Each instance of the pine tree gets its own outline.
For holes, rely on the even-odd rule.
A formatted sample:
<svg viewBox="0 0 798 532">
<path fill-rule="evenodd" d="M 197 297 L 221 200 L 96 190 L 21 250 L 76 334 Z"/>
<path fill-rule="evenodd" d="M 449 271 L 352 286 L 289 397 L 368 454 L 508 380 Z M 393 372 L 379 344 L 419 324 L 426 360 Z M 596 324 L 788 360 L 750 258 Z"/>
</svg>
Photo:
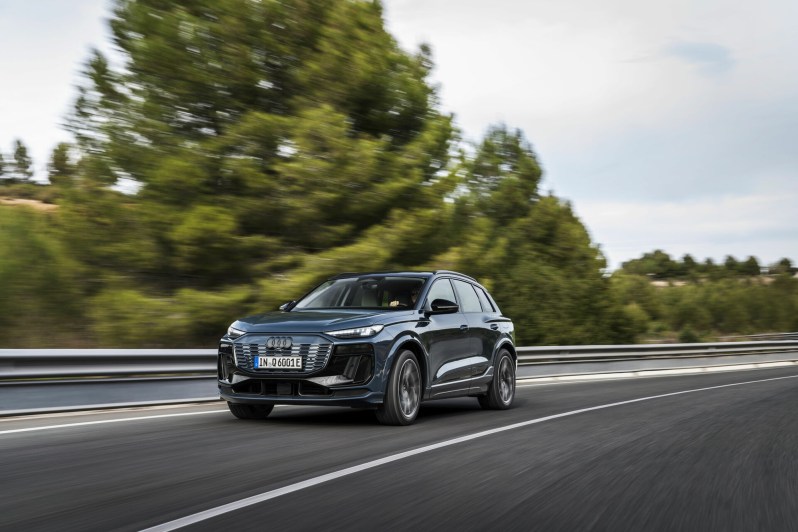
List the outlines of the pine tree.
<svg viewBox="0 0 798 532">
<path fill-rule="evenodd" d="M 75 174 L 76 169 L 74 164 L 70 160 L 70 153 L 69 155 L 70 144 L 63 142 L 57 145 L 52 152 L 50 160 L 48 164 L 48 176 L 51 183 L 55 185 L 68 185 Z"/>
<path fill-rule="evenodd" d="M 395 216 L 411 219 L 413 210 L 439 208 L 455 183 L 440 177 L 447 167 L 454 133 L 450 118 L 437 111 L 434 91 L 427 79 L 431 68 L 429 50 L 423 47 L 415 54 L 404 52 L 384 27 L 380 3 L 367 1 L 266 1 L 226 0 L 182 4 L 134 0 L 117 3 L 111 25 L 115 41 L 126 60 L 125 72 L 116 72 L 100 52 L 94 52 L 86 65 L 85 79 L 69 125 L 84 156 L 80 163 L 80 188 L 64 208 L 83 212 L 74 219 L 103 220 L 122 215 L 107 212 L 97 199 L 122 177 L 134 180 L 142 185 L 139 195 L 126 199 L 126 212 L 149 226 L 144 232 L 108 234 L 109 244 L 121 252 L 117 262 L 129 265 L 124 243 L 149 234 L 161 257 L 162 278 L 180 282 L 173 272 L 190 277 L 210 275 L 221 282 L 250 277 L 246 271 L 273 272 L 271 249 L 278 247 L 301 254 L 315 253 L 357 241 L 370 229 Z M 223 209 L 226 234 L 219 242 L 227 247 L 200 262 L 202 241 L 196 238 L 205 226 L 190 227 L 214 209 Z M 234 262 L 227 258 L 242 247 L 251 250 Z M 98 216 L 85 216 L 95 203 Z M 101 228 L 85 227 L 82 234 Z"/>
<path fill-rule="evenodd" d="M 12 170 L 11 174 L 14 181 L 24 182 L 30 180 L 33 175 L 32 166 L 33 168 L 33 162 L 28 153 L 27 147 L 23 143 L 21 140 L 17 139 L 14 143 L 13 161 L 11 166 Z"/>
</svg>

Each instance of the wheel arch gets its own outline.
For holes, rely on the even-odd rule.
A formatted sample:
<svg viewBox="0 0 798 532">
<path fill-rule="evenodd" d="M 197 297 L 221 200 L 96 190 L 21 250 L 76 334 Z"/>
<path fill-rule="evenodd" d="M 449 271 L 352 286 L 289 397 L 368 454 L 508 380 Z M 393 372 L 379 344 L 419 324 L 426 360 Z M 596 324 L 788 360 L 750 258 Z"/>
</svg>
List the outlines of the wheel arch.
<svg viewBox="0 0 798 532">
<path fill-rule="evenodd" d="M 405 336 L 396 341 L 389 358 L 390 362 L 390 369 L 391 371 L 397 354 L 406 349 L 411 351 L 415 356 L 418 363 L 422 380 L 422 390 L 426 391 L 428 384 L 428 362 L 426 353 L 422 345 L 419 340 L 411 336 Z"/>
<path fill-rule="evenodd" d="M 502 349 L 506 349 L 511 355 L 517 367 L 518 361 L 518 357 L 517 352 L 514 345 L 509 339 L 505 338 L 499 342 L 495 350 L 494 357 L 494 363 L 498 362 L 496 358 L 498 354 Z"/>
</svg>

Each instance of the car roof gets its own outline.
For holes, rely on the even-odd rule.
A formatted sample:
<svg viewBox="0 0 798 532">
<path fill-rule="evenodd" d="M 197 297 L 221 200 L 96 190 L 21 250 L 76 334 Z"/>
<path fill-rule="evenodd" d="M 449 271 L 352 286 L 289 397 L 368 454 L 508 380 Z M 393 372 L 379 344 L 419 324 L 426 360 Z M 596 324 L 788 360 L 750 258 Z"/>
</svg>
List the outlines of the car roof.
<svg viewBox="0 0 798 532">
<path fill-rule="evenodd" d="M 476 280 L 469 276 L 458 272 L 447 270 L 435 270 L 433 271 L 389 271 L 367 272 L 346 272 L 330 277 L 331 280 L 338 279 L 350 278 L 368 276 L 385 276 L 390 275 L 405 276 L 428 277 L 440 274 L 447 274 L 462 277 L 476 282 Z"/>
</svg>

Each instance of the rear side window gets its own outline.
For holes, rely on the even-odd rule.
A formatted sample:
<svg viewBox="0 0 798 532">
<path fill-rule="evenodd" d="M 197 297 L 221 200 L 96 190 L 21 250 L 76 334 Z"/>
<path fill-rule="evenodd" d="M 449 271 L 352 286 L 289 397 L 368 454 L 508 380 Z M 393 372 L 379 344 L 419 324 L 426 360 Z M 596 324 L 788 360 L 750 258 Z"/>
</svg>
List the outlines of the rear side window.
<svg viewBox="0 0 798 532">
<path fill-rule="evenodd" d="M 490 301 L 490 300 L 482 289 L 478 287 L 475 287 L 478 296 L 484 312 L 495 312 L 495 309 Z"/>
<path fill-rule="evenodd" d="M 469 283 L 457 280 L 452 280 L 460 300 L 462 312 L 482 312 L 482 308 L 478 297 L 473 286 Z"/>
<path fill-rule="evenodd" d="M 448 279 L 438 279 L 431 287 L 427 297 L 428 304 L 430 304 L 437 299 L 443 299 L 455 303 L 456 299 L 450 282 Z"/>
</svg>

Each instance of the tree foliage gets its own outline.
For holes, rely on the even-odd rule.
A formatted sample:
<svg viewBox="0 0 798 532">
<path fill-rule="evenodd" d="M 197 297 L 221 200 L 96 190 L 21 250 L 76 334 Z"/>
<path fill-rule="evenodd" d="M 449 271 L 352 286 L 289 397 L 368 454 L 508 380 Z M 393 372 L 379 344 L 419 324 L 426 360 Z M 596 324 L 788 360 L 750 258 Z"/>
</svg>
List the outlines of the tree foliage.
<svg viewBox="0 0 798 532">
<path fill-rule="evenodd" d="M 0 330 L 7 341 L 25 345 L 51 345 L 60 341 L 75 341 L 70 334 L 80 328 L 83 316 L 79 283 L 82 273 L 80 265 L 57 237 L 57 232 L 50 215 L 36 212 L 27 208 L 0 207 Z"/>
<path fill-rule="evenodd" d="M 10 160 L 6 162 L 0 154 L 0 174 L 5 176 L 3 181 L 7 184 L 20 183 L 30 180 L 33 176 L 33 162 L 28 152 L 27 146 L 19 138 L 14 141 Z"/>
<path fill-rule="evenodd" d="M 48 177 L 51 184 L 63 186 L 69 186 L 76 173 L 75 165 L 70 156 L 70 144 L 63 142 L 57 145 L 52 152 L 48 166 Z"/>
</svg>

